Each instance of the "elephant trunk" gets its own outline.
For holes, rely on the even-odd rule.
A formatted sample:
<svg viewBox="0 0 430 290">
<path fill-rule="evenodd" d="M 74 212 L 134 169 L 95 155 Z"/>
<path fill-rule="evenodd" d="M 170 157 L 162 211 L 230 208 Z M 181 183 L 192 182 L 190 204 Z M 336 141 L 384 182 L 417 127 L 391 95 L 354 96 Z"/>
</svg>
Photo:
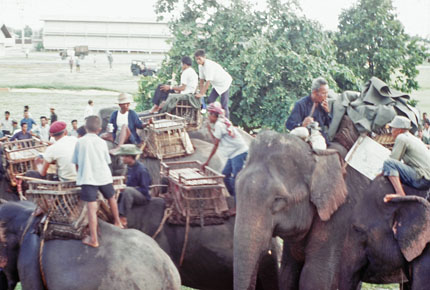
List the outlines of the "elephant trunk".
<svg viewBox="0 0 430 290">
<path fill-rule="evenodd" d="M 252 210 L 249 208 L 242 208 L 238 210 L 235 223 L 234 236 L 234 290 L 250 290 L 255 289 L 257 274 L 260 261 L 263 254 L 268 251 L 272 235 L 272 221 L 270 216 L 266 216 L 263 209 L 257 210 Z"/>
</svg>

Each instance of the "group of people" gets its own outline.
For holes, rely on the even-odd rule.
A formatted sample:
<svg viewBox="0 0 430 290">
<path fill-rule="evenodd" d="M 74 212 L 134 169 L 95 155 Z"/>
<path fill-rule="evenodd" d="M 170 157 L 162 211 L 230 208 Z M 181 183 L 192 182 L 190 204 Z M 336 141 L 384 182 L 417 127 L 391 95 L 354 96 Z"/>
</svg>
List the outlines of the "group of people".
<svg viewBox="0 0 430 290">
<path fill-rule="evenodd" d="M 387 176 L 394 188 L 395 192 L 385 196 L 384 201 L 388 202 L 397 196 L 404 196 L 405 192 L 402 183 L 417 189 L 429 189 L 430 185 L 430 152 L 427 147 L 420 139 L 410 133 L 411 126 L 411 122 L 408 118 L 401 116 L 397 116 L 388 124 L 391 130 L 391 133 L 395 141 L 393 149 L 389 159 L 384 162 L 382 175 Z M 307 127 L 313 122 L 317 122 L 322 130 L 322 134 L 325 138 L 328 145 L 330 146 L 330 142 L 327 136 L 327 132 L 331 121 L 330 109 L 327 100 L 329 89 L 328 82 L 323 78 L 319 77 L 313 81 L 311 89 L 311 94 L 297 101 L 286 123 L 286 129 L 292 130 L 298 127 Z M 424 114 L 423 122 L 426 131 L 429 127 L 429 121 Z M 423 131 L 423 141 L 425 140 Z"/>
</svg>

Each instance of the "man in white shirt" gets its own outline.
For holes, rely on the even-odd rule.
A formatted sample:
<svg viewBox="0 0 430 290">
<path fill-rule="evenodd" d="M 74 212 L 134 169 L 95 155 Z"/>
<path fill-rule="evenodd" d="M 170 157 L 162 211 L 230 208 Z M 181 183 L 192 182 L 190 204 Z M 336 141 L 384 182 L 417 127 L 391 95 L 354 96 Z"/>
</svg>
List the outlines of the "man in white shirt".
<svg viewBox="0 0 430 290">
<path fill-rule="evenodd" d="M 89 100 L 88 103 L 87 107 L 86 107 L 84 115 L 84 119 L 85 119 L 89 116 L 94 115 L 94 104 L 92 100 Z"/>
<path fill-rule="evenodd" d="M 48 125 L 48 121 L 46 116 L 42 116 L 40 117 L 41 125 L 36 129 L 36 133 L 42 141 L 49 141 L 50 139 L 50 126 Z"/>
<path fill-rule="evenodd" d="M 50 165 L 55 163 L 57 168 L 57 173 L 59 180 L 64 181 L 71 181 L 76 180 L 77 174 L 75 164 L 72 163 L 72 159 L 75 149 L 77 138 L 71 136 L 67 136 L 66 123 L 61 121 L 55 121 L 50 127 L 50 133 L 56 141 L 53 145 L 49 146 L 46 150 L 43 157 L 44 161 L 41 169 L 39 172 L 42 178 L 46 176 Z"/>
<path fill-rule="evenodd" d="M 219 95 L 221 98 L 221 104 L 223 109 L 224 109 L 227 120 L 229 117 L 228 100 L 229 102 L 230 87 L 232 82 L 232 78 L 229 73 L 224 70 L 219 64 L 213 61 L 206 58 L 204 50 L 200 49 L 195 52 L 195 57 L 196 61 L 199 65 L 199 76 L 200 80 L 199 87 L 199 93 L 195 96 L 199 98 L 203 97 L 206 93 L 208 89 L 210 84 L 211 84 L 213 88 L 209 96 L 208 101 L 209 104 L 215 102 Z"/>
<path fill-rule="evenodd" d="M 77 138 L 78 136 L 78 124 L 76 119 L 71 121 L 72 129 L 69 133 L 68 136 L 72 136 Z"/>
<path fill-rule="evenodd" d="M 5 113 L 5 117 L 3 120 L 2 119 L 0 124 L 3 135 L 12 135 L 13 131 L 13 128 L 12 121 L 10 118 L 10 113 L 11 112 L 7 111 Z"/>
<path fill-rule="evenodd" d="M 196 91 L 198 83 L 198 75 L 192 67 L 192 60 L 189 56 L 184 56 L 181 60 L 182 66 L 182 70 L 180 86 L 164 85 L 159 85 L 156 90 L 152 101 L 154 105 L 150 112 L 153 113 L 158 112 L 162 107 L 164 102 L 167 98 L 170 93 L 190 94 L 194 94 Z"/>
</svg>

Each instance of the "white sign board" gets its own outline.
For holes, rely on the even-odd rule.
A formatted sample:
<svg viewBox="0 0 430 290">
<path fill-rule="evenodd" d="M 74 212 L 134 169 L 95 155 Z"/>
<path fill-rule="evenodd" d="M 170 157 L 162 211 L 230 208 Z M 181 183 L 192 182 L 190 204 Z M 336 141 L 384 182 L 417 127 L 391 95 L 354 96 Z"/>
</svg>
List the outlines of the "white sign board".
<svg viewBox="0 0 430 290">
<path fill-rule="evenodd" d="M 391 153 L 391 151 L 367 136 L 360 136 L 351 149 L 348 153 L 345 159 L 348 164 L 359 172 L 367 177 L 372 180 L 381 173 L 384 161 L 388 159 Z"/>
</svg>

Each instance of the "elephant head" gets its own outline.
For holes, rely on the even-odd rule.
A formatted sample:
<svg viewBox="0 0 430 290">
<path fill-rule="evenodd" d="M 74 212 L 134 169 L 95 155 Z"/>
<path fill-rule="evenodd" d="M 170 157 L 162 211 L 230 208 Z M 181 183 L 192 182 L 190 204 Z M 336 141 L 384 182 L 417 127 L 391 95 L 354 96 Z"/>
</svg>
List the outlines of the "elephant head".
<svg viewBox="0 0 430 290">
<path fill-rule="evenodd" d="M 293 242 L 297 242 L 303 239 L 310 229 L 314 219 L 318 218 L 324 221 L 329 220 L 332 214 L 345 202 L 347 194 L 341 161 L 337 154 L 314 154 L 307 143 L 292 135 L 280 134 L 270 131 L 264 131 L 258 135 L 250 147 L 247 163 L 236 181 L 237 195 L 237 212 L 234 236 L 234 255 L 235 289 L 255 289 L 255 278 L 261 256 L 267 250 L 272 236 L 279 236 L 285 240 Z"/>
</svg>

